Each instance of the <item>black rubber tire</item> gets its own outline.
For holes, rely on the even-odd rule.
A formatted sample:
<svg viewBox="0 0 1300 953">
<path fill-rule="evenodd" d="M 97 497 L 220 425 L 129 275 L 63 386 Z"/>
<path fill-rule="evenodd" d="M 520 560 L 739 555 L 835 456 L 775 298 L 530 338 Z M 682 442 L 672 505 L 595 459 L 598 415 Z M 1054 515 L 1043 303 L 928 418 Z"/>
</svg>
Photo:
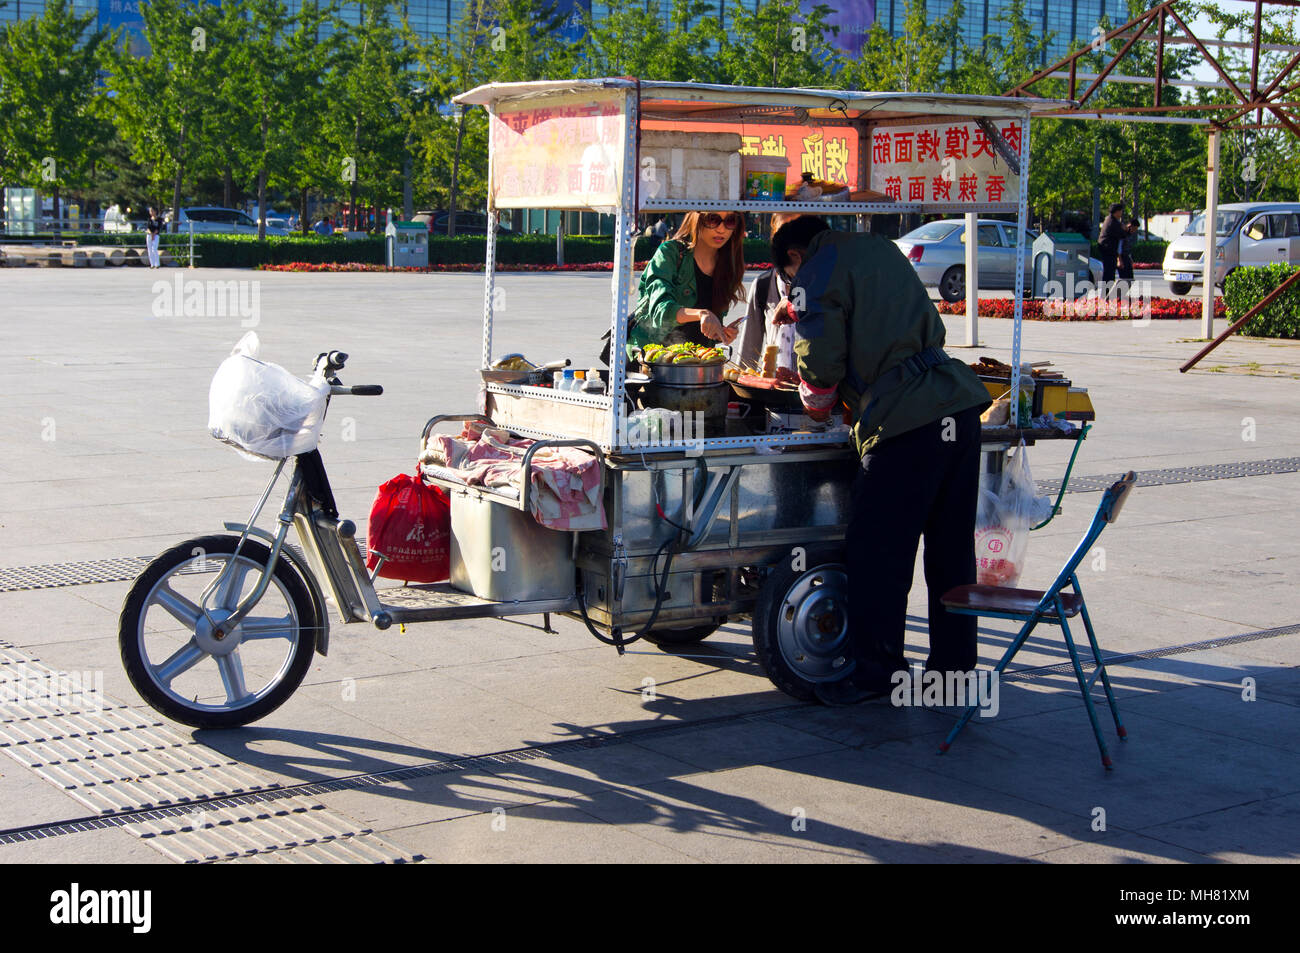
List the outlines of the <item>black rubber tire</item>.
<svg viewBox="0 0 1300 953">
<path fill-rule="evenodd" d="M 716 624 L 706 624 L 679 628 L 658 627 L 647 633 L 644 637 L 647 641 L 663 646 L 682 645 L 698 643 L 715 633 L 721 627 Z"/>
<path fill-rule="evenodd" d="M 759 594 L 753 615 L 752 632 L 757 659 L 773 685 L 786 694 L 803 701 L 810 701 L 815 698 L 814 683 L 804 678 L 786 662 L 777 635 L 779 616 L 787 594 L 798 579 L 817 569 L 830 566 L 843 567 L 844 553 L 842 545 L 822 544 L 808 547 L 803 570 L 795 570 L 790 560 L 783 559 L 773 567 Z"/>
<path fill-rule="evenodd" d="M 119 621 L 119 650 L 128 678 L 145 702 L 161 714 L 175 721 L 198 728 L 218 729 L 240 727 L 261 719 L 283 704 L 300 685 L 311 665 L 319 623 L 306 584 L 291 564 L 282 557 L 276 563 L 273 577 L 281 583 L 292 602 L 298 621 L 298 632 L 291 659 L 282 678 L 261 697 L 245 706 L 224 711 L 211 711 L 188 707 L 162 690 L 150 676 L 139 638 L 141 616 L 147 598 L 157 584 L 177 567 L 193 561 L 196 547 L 207 555 L 234 554 L 239 537 L 227 535 L 211 535 L 182 542 L 158 556 L 135 581 L 125 598 Z M 264 565 L 270 556 L 269 548 L 256 540 L 247 539 L 240 548 L 240 555 Z"/>
<path fill-rule="evenodd" d="M 1192 287 L 1192 283 L 1176 282 L 1170 282 L 1170 289 L 1173 294 L 1181 296 L 1185 296 L 1190 293 Z"/>
<path fill-rule="evenodd" d="M 944 302 L 955 303 L 965 299 L 965 287 L 964 266 L 952 266 L 943 273 L 936 288 Z"/>
</svg>

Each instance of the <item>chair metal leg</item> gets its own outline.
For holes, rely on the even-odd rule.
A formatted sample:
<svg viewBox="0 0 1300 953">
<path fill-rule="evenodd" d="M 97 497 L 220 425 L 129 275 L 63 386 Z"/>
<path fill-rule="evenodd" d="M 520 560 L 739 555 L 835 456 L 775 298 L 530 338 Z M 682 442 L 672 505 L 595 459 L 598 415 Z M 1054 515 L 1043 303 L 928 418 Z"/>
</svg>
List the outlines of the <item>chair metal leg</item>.
<svg viewBox="0 0 1300 953">
<path fill-rule="evenodd" d="M 1081 608 L 1081 613 L 1104 688 L 1118 735 L 1121 740 L 1127 740 L 1127 731 L 1122 722 L 1118 707 L 1105 665 L 1101 657 L 1101 652 L 1085 603 Z"/>
<path fill-rule="evenodd" d="M 1001 674 L 1023 645 L 1029 635 L 1039 622 L 1042 613 L 1036 611 L 1024 624 L 1017 636 L 993 670 L 997 675 Z M 939 747 L 939 754 L 944 753 L 949 750 L 952 742 L 969 721 L 978 707 L 975 703 L 967 707 L 962 716 L 946 738 Z"/>
<path fill-rule="evenodd" d="M 1067 646 L 1098 746 L 1100 750 L 1103 765 L 1108 771 L 1113 766 L 1100 727 L 1087 680 L 1083 672 L 1081 661 L 1066 619 L 1064 609 L 1058 594 L 1053 597 L 1059 615 L 1062 632 Z"/>
</svg>

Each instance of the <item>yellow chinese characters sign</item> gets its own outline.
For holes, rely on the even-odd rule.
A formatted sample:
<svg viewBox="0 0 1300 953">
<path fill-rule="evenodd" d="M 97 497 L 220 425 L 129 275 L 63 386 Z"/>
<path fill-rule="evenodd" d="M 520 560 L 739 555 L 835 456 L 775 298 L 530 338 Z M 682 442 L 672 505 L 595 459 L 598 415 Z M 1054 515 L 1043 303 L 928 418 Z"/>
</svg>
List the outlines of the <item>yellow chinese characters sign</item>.
<svg viewBox="0 0 1300 953">
<path fill-rule="evenodd" d="M 1019 195 L 1019 177 L 1011 172 L 984 132 L 975 122 L 958 122 L 878 128 L 871 133 L 871 188 L 902 202 L 944 206 L 967 204 L 1015 203 Z M 1019 123 L 1008 121 L 997 126 L 1001 136 L 1018 157 L 1022 132 Z"/>
<path fill-rule="evenodd" d="M 493 208 L 558 208 L 615 210 L 621 205 L 621 172 L 626 124 L 622 106 L 626 92 L 616 90 L 563 97 L 548 97 L 545 106 L 514 104 L 503 106 L 490 116 L 490 131 L 492 151 L 489 206 Z"/>
<path fill-rule="evenodd" d="M 642 130 L 685 130 L 703 132 L 740 132 L 742 143 L 740 154 L 746 156 L 785 158 L 789 164 L 786 181 L 791 188 L 799 182 L 802 173 L 811 173 L 815 179 L 855 188 L 857 179 L 858 137 L 856 130 L 839 126 L 807 127 L 777 124 L 747 124 L 740 130 L 733 124 L 701 122 L 684 124 L 648 119 L 642 123 Z"/>
</svg>

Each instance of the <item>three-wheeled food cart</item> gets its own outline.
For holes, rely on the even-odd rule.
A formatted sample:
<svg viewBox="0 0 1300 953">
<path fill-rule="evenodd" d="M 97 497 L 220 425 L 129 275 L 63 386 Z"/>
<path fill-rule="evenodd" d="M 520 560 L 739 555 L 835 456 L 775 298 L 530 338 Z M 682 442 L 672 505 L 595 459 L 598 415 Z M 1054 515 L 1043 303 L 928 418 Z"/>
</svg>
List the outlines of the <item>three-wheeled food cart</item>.
<svg viewBox="0 0 1300 953">
<path fill-rule="evenodd" d="M 799 405 L 754 395 L 754 413 L 646 434 L 639 426 L 658 394 L 690 398 L 694 381 L 669 382 L 660 390 L 630 381 L 624 359 L 634 278 L 633 243 L 637 213 L 725 210 L 855 216 L 941 212 L 1018 213 L 1016 308 L 1009 390 L 1018 393 L 1030 115 L 1061 104 L 1036 99 L 752 88 L 604 79 L 486 85 L 457 97 L 460 104 L 486 106 L 492 121 L 482 360 L 484 387 L 478 412 L 434 416 L 424 428 L 424 446 L 445 425 L 479 422 L 534 442 L 523 457 L 517 486 L 470 486 L 430 467 L 424 475 L 451 495 L 451 582 L 378 589 L 359 548 L 355 523 L 339 516 L 318 449 L 296 455 L 275 532 L 254 525 L 287 461 L 282 460 L 248 524 L 226 523 L 233 534 L 187 540 L 155 560 L 130 590 L 121 617 L 121 650 L 132 683 L 155 709 L 188 725 L 226 727 L 255 721 L 283 702 L 302 680 L 313 652 L 327 652 L 331 600 L 340 621 L 375 625 L 558 613 L 582 620 L 595 636 L 620 648 L 639 637 L 677 644 L 703 639 L 726 621 L 751 617 L 757 656 L 775 685 L 803 700 L 845 664 L 846 600 L 841 554 L 856 460 L 843 426 L 820 429 L 790 422 Z M 583 209 L 617 213 L 609 327 L 613 358 L 599 385 L 564 390 L 490 371 L 512 342 L 494 336 L 496 220 L 501 208 Z M 605 528 L 568 532 L 544 528 L 533 517 L 530 470 L 535 454 L 558 447 L 582 447 L 598 461 Z M 845 183 L 847 194 L 826 202 L 743 198 L 754 181 L 770 192 L 773 156 L 819 179 Z M 989 466 L 997 466 L 1013 441 L 1060 434 L 1004 428 L 986 433 Z M 345 355 L 329 351 L 316 361 L 334 395 L 378 393 L 379 387 L 345 387 L 338 379 Z M 572 342 L 577 367 L 597 348 L 590 342 Z M 290 526 L 297 530 L 302 550 L 285 545 Z"/>
</svg>

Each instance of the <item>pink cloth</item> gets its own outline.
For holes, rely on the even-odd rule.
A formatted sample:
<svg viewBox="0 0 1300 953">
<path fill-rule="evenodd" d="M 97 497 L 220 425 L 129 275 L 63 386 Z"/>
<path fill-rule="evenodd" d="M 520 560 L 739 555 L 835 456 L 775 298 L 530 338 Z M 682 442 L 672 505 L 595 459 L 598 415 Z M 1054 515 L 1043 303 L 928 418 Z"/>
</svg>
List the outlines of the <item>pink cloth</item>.
<svg viewBox="0 0 1300 953">
<path fill-rule="evenodd" d="M 531 461 L 529 507 L 532 514 L 542 525 L 558 530 L 606 529 L 607 525 L 600 493 L 601 478 L 600 465 L 594 456 L 585 450 L 568 447 L 544 447 L 534 454 Z M 521 465 L 526 452 L 536 441 L 523 438 L 512 438 L 508 431 L 477 422 L 469 422 L 459 436 L 435 435 L 430 438 L 420 457 L 421 464 L 454 471 L 464 484 L 512 490 L 516 498 L 521 489 Z"/>
</svg>

